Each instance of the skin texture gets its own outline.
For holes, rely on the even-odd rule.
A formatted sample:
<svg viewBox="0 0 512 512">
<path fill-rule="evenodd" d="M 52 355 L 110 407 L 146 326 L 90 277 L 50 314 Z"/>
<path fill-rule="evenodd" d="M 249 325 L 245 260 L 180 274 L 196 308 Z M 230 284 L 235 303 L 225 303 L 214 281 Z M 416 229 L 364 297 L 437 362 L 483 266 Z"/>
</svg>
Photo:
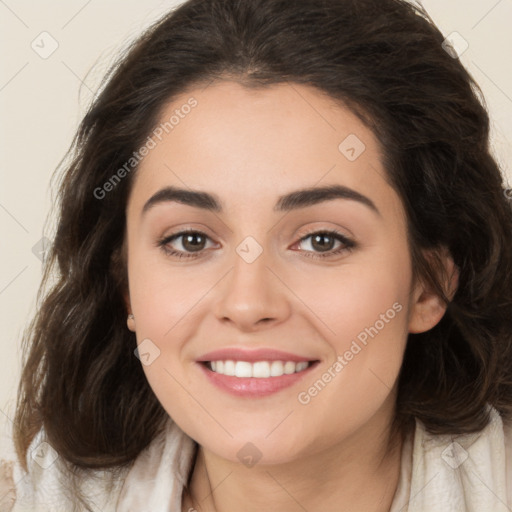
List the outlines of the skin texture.
<svg viewBox="0 0 512 512">
<path fill-rule="evenodd" d="M 139 167 L 127 207 L 128 312 L 135 316 L 127 324 L 136 334 L 138 343 L 149 338 L 161 354 L 143 369 L 152 388 L 170 417 L 201 446 L 190 484 L 194 505 L 186 497 L 182 509 L 213 510 L 324 511 L 389 510 L 397 484 L 400 467 L 400 445 L 390 453 L 385 453 L 396 396 L 396 385 L 408 333 L 428 330 L 440 320 L 446 308 L 420 283 L 413 282 L 404 211 L 398 195 L 387 182 L 376 137 L 352 112 L 313 88 L 295 84 L 280 84 L 253 91 L 235 82 L 223 81 L 186 91 L 162 111 L 162 121 L 193 95 L 199 104 L 150 151 Z M 230 346 L 275 348 L 322 361 L 308 378 L 267 398 L 236 398 L 209 384 L 195 360 L 206 352 Z M 272 211 L 279 196 L 298 189 L 334 184 L 347 186 L 372 200 L 380 213 L 353 199 L 335 199 L 287 212 Z M 298 394 L 309 389 L 351 346 L 352 341 L 397 303 L 402 308 L 307 405 L 298 402 Z M 141 215 L 144 204 L 157 190 L 170 185 L 213 193 L 222 201 L 223 212 L 211 212 L 175 202 L 160 203 Z M 157 240 L 189 228 L 197 229 L 208 236 L 198 257 L 181 259 L 165 254 Z M 328 258 L 307 234 L 335 229 L 355 242 L 356 246 Z M 337 147 L 351 133 L 365 144 L 365 150 L 352 162 Z M 249 264 L 235 250 L 250 235 L 263 249 L 259 257 Z M 236 453 L 250 441 L 262 454 L 254 467 L 242 465 Z M 180 237 L 166 247 L 192 254 L 195 248 Z M 327 253 L 336 251 L 343 244 L 327 240 Z"/>
</svg>

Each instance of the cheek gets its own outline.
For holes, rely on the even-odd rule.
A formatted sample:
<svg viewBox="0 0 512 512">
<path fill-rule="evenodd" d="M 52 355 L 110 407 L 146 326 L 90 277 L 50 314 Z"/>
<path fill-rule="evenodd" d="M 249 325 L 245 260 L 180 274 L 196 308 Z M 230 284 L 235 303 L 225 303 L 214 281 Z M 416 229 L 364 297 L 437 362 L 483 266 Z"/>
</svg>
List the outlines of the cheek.
<svg viewBox="0 0 512 512">
<path fill-rule="evenodd" d="M 388 275 L 377 275 L 367 271 L 366 275 L 351 281 L 347 279 L 342 285 L 340 290 L 331 294 L 332 300 L 329 306 L 328 321 L 335 333 L 334 337 L 340 341 L 340 350 L 350 340 L 358 339 L 364 344 L 365 340 L 373 333 L 372 340 L 377 337 L 387 339 L 387 345 L 398 342 L 397 333 L 403 333 L 406 315 L 404 315 L 405 308 L 406 288 L 401 286 Z"/>
<path fill-rule="evenodd" d="M 165 340 L 186 324 L 192 322 L 196 313 L 196 306 L 207 293 L 216 280 L 214 276 L 208 275 L 191 267 L 186 268 L 167 265 L 162 256 L 149 255 L 147 258 L 141 251 L 138 255 L 135 251 L 129 261 L 130 299 L 136 319 L 137 331 L 147 337 L 153 336 L 157 339 Z"/>
<path fill-rule="evenodd" d="M 312 269 L 307 279 L 295 278 L 290 273 L 288 278 L 297 294 L 304 299 L 307 305 L 324 326 L 322 330 L 335 348 L 343 349 L 346 343 L 377 322 L 377 327 L 381 327 L 381 315 L 384 315 L 385 329 L 379 329 L 383 331 L 403 332 L 406 324 L 406 310 L 409 300 L 411 281 L 410 267 L 406 258 L 387 257 L 382 256 L 371 261 L 361 261 L 344 265 L 327 272 L 323 269 Z M 399 303 L 401 307 L 392 308 L 395 303 Z M 401 309 L 400 314 L 396 314 L 396 309 Z"/>
<path fill-rule="evenodd" d="M 364 261 L 339 267 L 331 273 L 320 270 L 309 277 L 309 287 L 296 281 L 294 285 L 298 296 L 303 297 L 315 317 L 315 325 L 327 342 L 331 353 L 325 367 L 326 371 L 336 374 L 335 383 L 329 386 L 339 399 L 342 395 L 356 407 L 359 394 L 368 397 L 374 394 L 378 400 L 383 399 L 393 386 L 399 372 L 407 339 L 408 311 L 411 275 L 407 253 L 402 257 L 390 250 L 387 255 L 383 253 L 371 263 Z M 340 355 L 341 359 L 342 369 L 332 367 Z M 355 384 L 357 392 L 352 391 Z"/>
<path fill-rule="evenodd" d="M 130 286 L 130 299 L 136 322 L 137 344 L 145 343 L 150 353 L 156 355 L 149 365 L 143 365 L 143 370 L 150 385 L 160 401 L 165 405 L 169 412 L 169 397 L 173 397 L 172 404 L 181 404 L 180 409 L 194 408 L 194 403 L 183 389 L 193 385 L 186 370 L 190 364 L 187 341 L 194 338 L 201 324 L 200 316 L 204 314 L 204 298 L 218 279 L 217 273 L 211 276 L 211 272 L 201 272 L 191 266 L 187 269 L 168 265 L 163 258 L 146 252 L 134 250 L 130 255 L 128 267 Z"/>
<path fill-rule="evenodd" d="M 162 259 L 148 257 L 142 251 L 138 254 L 134 250 L 129 261 L 130 298 L 136 321 L 136 332 L 139 348 L 145 346 L 151 355 L 151 360 L 146 365 L 141 357 L 142 368 L 150 386 L 157 397 L 169 414 L 179 416 L 180 411 L 194 410 L 197 405 L 184 390 L 190 388 L 192 384 L 184 367 L 187 363 L 183 349 L 186 345 L 187 340 L 194 336 L 195 328 L 199 325 L 197 303 L 209 288 L 207 280 L 201 279 L 191 273 L 187 276 L 176 267 L 170 269 Z"/>
<path fill-rule="evenodd" d="M 299 401 L 314 416 L 337 425 L 341 422 L 350 430 L 371 417 L 389 397 L 399 373 L 407 338 L 407 316 L 411 277 L 407 252 L 403 258 L 390 251 L 388 257 L 384 254 L 371 265 L 365 262 L 344 267 L 330 276 L 319 272 L 314 281 L 316 286 L 307 293 L 303 288 L 301 296 L 308 297 L 308 304 L 322 322 L 317 322 L 332 350 L 332 355 L 324 365 L 320 379 L 304 385 Z M 340 405 L 329 410 L 325 406 L 330 403 Z M 350 410 L 350 419 L 346 416 Z"/>
</svg>

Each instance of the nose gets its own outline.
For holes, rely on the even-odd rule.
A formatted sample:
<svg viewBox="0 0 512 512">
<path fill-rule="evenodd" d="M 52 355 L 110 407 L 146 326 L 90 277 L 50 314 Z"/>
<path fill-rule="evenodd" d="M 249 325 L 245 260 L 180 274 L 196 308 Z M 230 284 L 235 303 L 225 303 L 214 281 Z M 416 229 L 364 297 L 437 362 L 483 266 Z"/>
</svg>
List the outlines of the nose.
<svg viewBox="0 0 512 512">
<path fill-rule="evenodd" d="M 233 267 L 223 280 L 218 289 L 214 309 L 215 315 L 219 321 L 235 325 L 239 330 L 248 332 L 257 330 L 267 326 L 274 326 L 286 320 L 289 316 L 291 310 L 287 287 L 283 283 L 275 269 L 268 266 L 269 262 L 264 250 L 257 259 L 249 263 L 236 253 L 233 260 Z"/>
</svg>

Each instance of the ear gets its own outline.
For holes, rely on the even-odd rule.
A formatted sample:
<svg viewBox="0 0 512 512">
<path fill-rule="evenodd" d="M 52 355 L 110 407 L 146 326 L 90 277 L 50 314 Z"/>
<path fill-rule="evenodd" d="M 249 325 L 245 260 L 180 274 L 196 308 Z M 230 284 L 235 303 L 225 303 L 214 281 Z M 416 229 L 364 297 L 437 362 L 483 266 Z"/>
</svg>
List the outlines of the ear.
<svg viewBox="0 0 512 512">
<path fill-rule="evenodd" d="M 134 314 L 133 316 L 129 295 L 127 291 L 124 295 L 124 299 L 126 307 L 127 315 L 127 326 L 130 331 L 135 332 L 136 332 L 135 321 Z"/>
<path fill-rule="evenodd" d="M 125 305 L 127 317 L 127 326 L 130 331 L 135 332 L 136 332 L 135 321 L 131 305 L 131 303 L 128 289 L 126 289 L 123 293 L 123 297 Z"/>
<path fill-rule="evenodd" d="M 133 317 L 129 292 L 128 280 L 126 272 L 126 245 L 124 240 L 122 245 L 115 250 L 114 251 L 111 256 L 111 272 L 122 295 L 127 317 L 127 326 L 130 331 L 135 332 L 135 321 Z"/>
<path fill-rule="evenodd" d="M 428 331 L 438 324 L 444 315 L 448 305 L 431 286 L 429 286 L 423 282 L 419 281 L 415 284 L 411 299 L 409 322 L 409 333 L 420 333 Z M 451 301 L 457 289 L 459 278 L 459 271 L 452 258 L 449 252 L 445 247 L 434 251 L 430 251 L 425 255 L 429 261 L 437 264 L 433 267 L 438 269 L 440 279 L 440 283 L 448 300 Z"/>
</svg>

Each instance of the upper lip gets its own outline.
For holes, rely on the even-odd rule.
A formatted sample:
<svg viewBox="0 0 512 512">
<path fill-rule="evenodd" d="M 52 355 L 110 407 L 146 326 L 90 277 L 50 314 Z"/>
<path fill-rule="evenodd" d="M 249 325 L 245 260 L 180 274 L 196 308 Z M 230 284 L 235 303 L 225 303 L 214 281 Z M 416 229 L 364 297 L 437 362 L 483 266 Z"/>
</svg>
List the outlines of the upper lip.
<svg viewBox="0 0 512 512">
<path fill-rule="evenodd" d="M 253 362 L 262 361 L 284 361 L 303 362 L 316 361 L 316 358 L 305 357 L 287 352 L 268 348 L 250 349 L 243 349 L 235 347 L 229 347 L 206 353 L 198 358 L 196 362 L 202 362 L 222 360 L 222 361 L 229 360 Z"/>
</svg>

